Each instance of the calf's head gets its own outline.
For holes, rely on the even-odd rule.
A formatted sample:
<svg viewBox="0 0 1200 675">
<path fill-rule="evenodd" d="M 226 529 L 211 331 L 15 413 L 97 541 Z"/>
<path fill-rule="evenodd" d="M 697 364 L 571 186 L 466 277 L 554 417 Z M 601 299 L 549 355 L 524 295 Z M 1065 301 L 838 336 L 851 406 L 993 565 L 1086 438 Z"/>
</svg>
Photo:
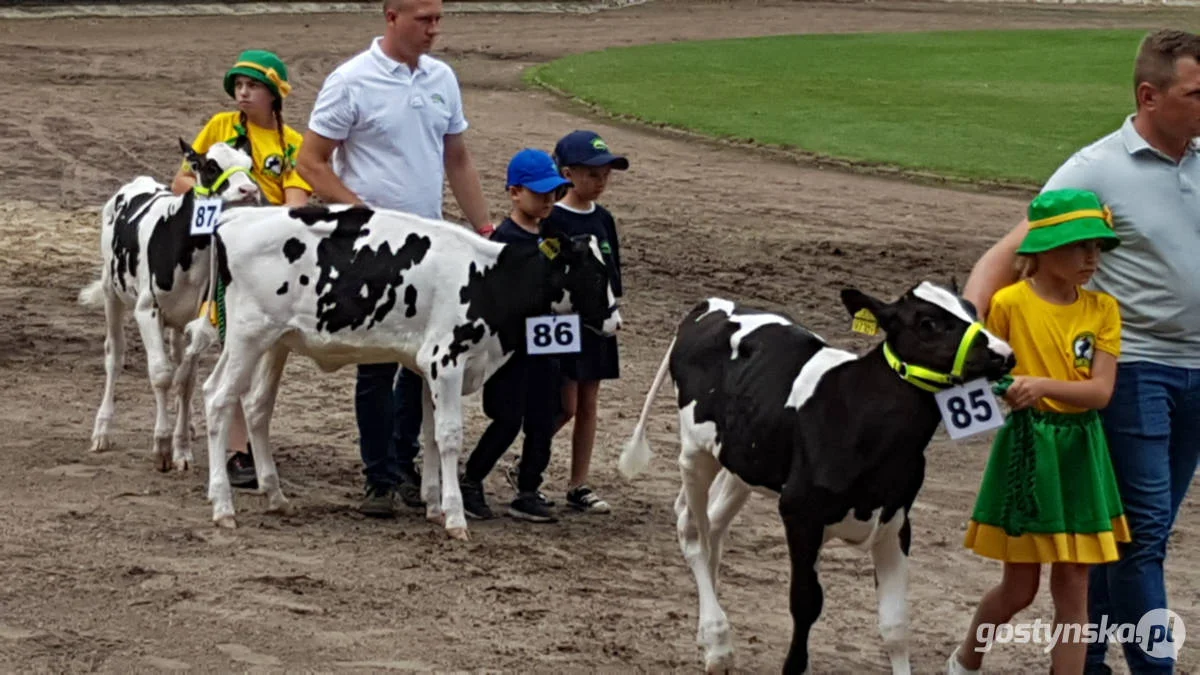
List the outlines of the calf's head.
<svg viewBox="0 0 1200 675">
<path fill-rule="evenodd" d="M 219 196 L 228 204 L 261 204 L 261 191 L 251 174 L 252 162 L 248 147 L 240 142 L 234 147 L 222 142 L 214 144 L 202 157 L 188 144 L 180 138 L 181 149 L 197 180 L 195 191 L 199 196 Z"/>
<path fill-rule="evenodd" d="M 559 313 L 579 313 L 581 325 L 605 336 L 613 335 L 621 327 L 621 318 L 609 279 L 609 273 L 596 238 L 592 235 L 568 236 L 557 230 L 544 230 L 539 248 L 552 261 L 551 287 L 565 291 L 552 305 L 552 311 Z"/>
<path fill-rule="evenodd" d="M 981 377 L 994 381 L 1008 373 L 1016 364 L 1012 348 L 983 327 L 973 306 L 954 292 L 943 287 L 926 281 L 910 289 L 894 303 L 885 303 L 855 289 L 844 289 L 841 294 L 843 303 L 852 315 L 863 316 L 858 313 L 865 308 L 886 334 L 885 353 L 901 375 L 915 376 L 930 389 L 939 389 Z"/>
</svg>

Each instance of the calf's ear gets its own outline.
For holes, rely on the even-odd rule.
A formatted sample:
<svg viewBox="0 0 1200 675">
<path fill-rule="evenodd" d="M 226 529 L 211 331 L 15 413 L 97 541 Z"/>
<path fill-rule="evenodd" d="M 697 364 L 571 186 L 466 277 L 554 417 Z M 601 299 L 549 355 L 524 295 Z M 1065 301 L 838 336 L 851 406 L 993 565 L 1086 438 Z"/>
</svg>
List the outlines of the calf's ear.
<svg viewBox="0 0 1200 675">
<path fill-rule="evenodd" d="M 181 138 L 178 138 L 182 153 L 190 165 L 194 168 L 198 167 L 203 158 L 195 152 L 192 146 Z"/>
<path fill-rule="evenodd" d="M 841 291 L 841 300 L 851 316 L 855 318 L 855 329 L 872 335 L 876 329 L 871 327 L 871 323 L 887 331 L 894 315 L 893 306 L 883 302 L 854 288 L 846 288 Z M 870 312 L 869 316 L 859 315 L 864 310 Z"/>
</svg>

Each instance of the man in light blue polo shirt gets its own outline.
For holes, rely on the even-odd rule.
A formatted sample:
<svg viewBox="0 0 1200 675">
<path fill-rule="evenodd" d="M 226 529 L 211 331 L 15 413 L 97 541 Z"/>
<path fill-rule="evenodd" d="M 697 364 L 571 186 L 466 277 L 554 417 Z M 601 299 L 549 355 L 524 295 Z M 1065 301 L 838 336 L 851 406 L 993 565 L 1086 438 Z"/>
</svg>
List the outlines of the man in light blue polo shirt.
<svg viewBox="0 0 1200 675">
<path fill-rule="evenodd" d="M 1200 69 L 1200 35 L 1172 30 L 1152 33 L 1142 42 L 1134 67 L 1136 110 L 1118 130 L 1073 154 L 1052 176 L 1042 189 L 1079 188 L 1096 192 L 1112 212 L 1121 247 L 1102 256 L 1091 286 L 1118 299 L 1122 317 L 1122 348 L 1115 391 L 1102 416 L 1132 537 L 1119 561 L 1094 568 L 1090 579 L 1089 622 L 1137 625 L 1149 611 L 1151 623 L 1170 630 L 1163 570 L 1171 527 L 1195 473 L 1200 452 L 1200 141 Z M 1016 280 L 1013 268 L 1016 250 L 1029 224 L 1022 223 L 978 260 L 963 294 L 981 308 L 986 308 L 994 291 Z M 1147 648 L 1136 643 L 1123 644 L 1126 661 L 1132 673 L 1172 673 L 1176 646 L 1170 641 Z M 1087 673 L 1111 673 L 1104 661 L 1106 643 L 1089 644 Z"/>
<path fill-rule="evenodd" d="M 483 235 L 490 234 L 487 207 L 478 176 L 462 135 L 468 127 L 456 75 L 446 63 L 427 55 L 440 31 L 442 0 L 385 0 L 386 33 L 329 75 L 316 99 L 297 164 L 301 175 L 325 201 L 395 209 L 430 218 L 442 218 L 443 182 L 445 178 L 469 223 Z M 367 492 L 360 509 L 366 516 L 392 517 L 396 492 L 409 506 L 420 506 L 419 481 L 413 465 L 420 443 L 422 380 L 418 375 L 393 363 L 359 365 L 356 387 L 356 407 Z"/>
</svg>

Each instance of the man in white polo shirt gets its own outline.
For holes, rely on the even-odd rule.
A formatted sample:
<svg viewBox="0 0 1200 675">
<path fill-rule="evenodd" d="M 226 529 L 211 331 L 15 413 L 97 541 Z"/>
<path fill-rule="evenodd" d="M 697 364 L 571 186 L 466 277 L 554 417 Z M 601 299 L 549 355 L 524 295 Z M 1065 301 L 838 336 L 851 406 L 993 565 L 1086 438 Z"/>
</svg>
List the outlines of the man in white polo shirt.
<svg viewBox="0 0 1200 675">
<path fill-rule="evenodd" d="M 1122 316 L 1122 346 L 1115 391 L 1102 415 L 1119 489 L 1132 535 L 1118 561 L 1094 567 L 1090 579 L 1089 622 L 1100 625 L 1134 625 L 1158 637 L 1175 626 L 1168 613 L 1163 568 L 1171 528 L 1196 471 L 1200 446 L 1200 141 L 1200 36 L 1175 29 L 1153 32 L 1142 42 L 1134 67 L 1136 112 L 1116 131 L 1078 151 L 1053 174 L 1042 190 L 1074 188 L 1094 191 L 1112 211 L 1121 248 L 1102 255 L 1091 286 L 1117 298 Z M 975 266 L 963 294 L 985 311 L 995 290 L 1014 281 L 1015 252 L 1029 225 L 1025 221 L 987 252 Z M 1131 673 L 1172 673 L 1177 642 L 1157 640 L 1155 644 L 1127 642 L 1121 646 Z M 1111 673 L 1105 662 L 1105 642 L 1089 644 L 1086 674 Z M 1064 111 L 1086 115 L 1064 102 Z"/>
<path fill-rule="evenodd" d="M 328 76 L 316 100 L 297 164 L 301 175 L 327 202 L 357 204 L 404 211 L 431 218 L 442 218 L 443 179 L 447 180 L 464 215 L 476 230 L 487 237 L 491 228 L 479 178 L 462 135 L 468 127 L 456 75 L 447 64 L 427 54 L 440 31 L 442 0 L 384 0 L 386 31 L 365 50 L 344 63 Z M 392 517 L 396 492 L 410 506 L 420 506 L 419 480 L 412 464 L 419 449 L 422 381 L 418 375 L 393 363 L 359 365 L 356 389 L 356 410 L 367 491 L 360 511 L 375 517 Z"/>
</svg>

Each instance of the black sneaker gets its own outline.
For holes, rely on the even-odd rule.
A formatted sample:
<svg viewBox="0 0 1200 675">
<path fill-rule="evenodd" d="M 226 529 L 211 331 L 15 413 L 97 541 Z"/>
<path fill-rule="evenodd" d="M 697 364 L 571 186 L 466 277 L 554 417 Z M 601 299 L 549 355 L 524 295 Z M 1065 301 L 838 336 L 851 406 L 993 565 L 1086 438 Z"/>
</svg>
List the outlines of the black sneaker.
<svg viewBox="0 0 1200 675">
<path fill-rule="evenodd" d="M 391 486 L 368 484 L 365 491 L 365 495 L 359 507 L 359 512 L 366 516 L 377 518 L 393 518 L 395 514 L 395 488 Z"/>
<path fill-rule="evenodd" d="M 400 471 L 400 482 L 397 487 L 397 491 L 400 498 L 406 506 L 414 508 L 423 508 L 425 505 L 420 493 L 421 483 L 421 476 L 413 469 L 409 469 Z"/>
<path fill-rule="evenodd" d="M 520 493 L 519 482 L 519 469 L 517 464 L 512 464 L 505 471 L 505 477 L 508 483 L 513 490 Z M 547 508 L 553 507 L 555 503 L 547 497 L 543 492 L 537 490 L 536 495 L 540 502 Z"/>
<path fill-rule="evenodd" d="M 536 493 L 527 492 L 520 494 L 510 505 L 508 509 L 508 515 L 516 519 L 540 523 L 554 523 L 558 520 L 547 507 L 542 504 Z"/>
<path fill-rule="evenodd" d="M 611 511 L 609 504 L 600 498 L 588 487 L 585 485 L 569 490 L 566 495 L 566 500 L 569 506 L 579 511 L 590 513 L 608 513 Z"/>
<path fill-rule="evenodd" d="M 464 510 L 467 516 L 480 520 L 487 520 L 496 517 L 487 503 L 482 484 L 463 476 L 459 482 L 462 495 Z"/>
<path fill-rule="evenodd" d="M 252 454 L 245 452 L 235 452 L 227 461 L 227 471 L 229 475 L 231 486 L 236 488 L 257 489 L 258 486 L 255 467 Z"/>
</svg>

